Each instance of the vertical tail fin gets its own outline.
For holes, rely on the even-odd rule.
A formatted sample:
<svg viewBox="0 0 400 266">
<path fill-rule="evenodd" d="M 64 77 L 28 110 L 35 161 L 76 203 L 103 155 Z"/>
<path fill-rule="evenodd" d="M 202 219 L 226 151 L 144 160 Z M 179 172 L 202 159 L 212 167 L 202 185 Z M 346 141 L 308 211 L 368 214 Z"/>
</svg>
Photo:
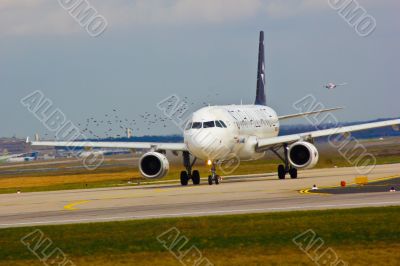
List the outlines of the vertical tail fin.
<svg viewBox="0 0 400 266">
<path fill-rule="evenodd" d="M 262 30 L 260 33 L 259 45 L 258 64 L 257 83 L 257 87 L 255 104 L 258 105 L 266 105 L 265 84 L 265 65 L 264 44 L 264 33 Z"/>
</svg>

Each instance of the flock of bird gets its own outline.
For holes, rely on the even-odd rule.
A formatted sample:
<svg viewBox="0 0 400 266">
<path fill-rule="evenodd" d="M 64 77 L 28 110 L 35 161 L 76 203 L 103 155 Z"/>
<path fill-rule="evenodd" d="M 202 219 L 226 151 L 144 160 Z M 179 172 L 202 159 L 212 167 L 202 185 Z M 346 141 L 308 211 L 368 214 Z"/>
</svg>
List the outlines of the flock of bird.
<svg viewBox="0 0 400 266">
<path fill-rule="evenodd" d="M 184 97 L 182 101 L 178 103 L 172 99 L 166 103 L 166 107 L 161 114 L 153 114 L 148 112 L 138 115 L 136 119 L 122 118 L 117 109 L 113 109 L 110 113 L 106 114 L 101 118 L 91 117 L 86 119 L 82 122 L 75 124 L 81 131 L 84 138 L 89 139 L 116 138 L 127 137 L 127 131 L 132 132 L 134 136 L 143 133 L 149 134 L 151 130 L 166 128 L 174 124 L 176 125 L 177 120 L 181 121 L 184 116 L 189 114 L 202 106 L 207 106 L 220 95 L 219 93 L 207 94 L 207 100 L 202 102 L 200 106 L 193 101 L 189 101 L 189 97 Z M 339 84 L 329 83 L 323 87 L 330 89 L 345 85 L 348 83 Z M 49 133 L 45 133 L 45 137 L 49 137 Z"/>
<path fill-rule="evenodd" d="M 123 117 L 117 108 L 99 117 L 94 116 L 87 118 L 80 122 L 75 124 L 80 130 L 82 137 L 86 139 L 106 139 L 127 137 L 127 133 L 128 131 L 135 135 L 142 135 L 149 134 L 156 130 L 165 129 L 170 126 L 176 125 L 176 121 L 186 118 L 196 109 L 199 108 L 194 101 L 189 101 L 189 97 L 185 97 L 178 103 L 171 101 L 167 102 L 164 110 L 155 109 L 158 114 L 147 112 L 137 115 L 136 115 L 135 119 Z M 218 93 L 211 95 L 207 95 L 207 98 L 214 98 L 219 95 Z M 203 106 L 211 105 L 203 100 L 202 105 Z M 49 138 L 50 134 L 45 132 L 44 137 Z"/>
</svg>

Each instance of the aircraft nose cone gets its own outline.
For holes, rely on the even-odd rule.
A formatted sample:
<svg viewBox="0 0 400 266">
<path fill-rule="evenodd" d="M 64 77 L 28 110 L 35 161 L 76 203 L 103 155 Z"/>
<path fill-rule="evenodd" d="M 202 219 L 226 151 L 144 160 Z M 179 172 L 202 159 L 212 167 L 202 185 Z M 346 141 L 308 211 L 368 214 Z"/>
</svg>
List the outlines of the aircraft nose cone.
<svg viewBox="0 0 400 266">
<path fill-rule="evenodd" d="M 189 147 L 194 154 L 203 159 L 211 159 L 211 160 L 224 158 L 223 157 L 229 152 L 229 148 L 224 144 L 222 137 L 217 134 L 206 131 L 199 131 L 189 136 L 188 141 Z"/>
</svg>

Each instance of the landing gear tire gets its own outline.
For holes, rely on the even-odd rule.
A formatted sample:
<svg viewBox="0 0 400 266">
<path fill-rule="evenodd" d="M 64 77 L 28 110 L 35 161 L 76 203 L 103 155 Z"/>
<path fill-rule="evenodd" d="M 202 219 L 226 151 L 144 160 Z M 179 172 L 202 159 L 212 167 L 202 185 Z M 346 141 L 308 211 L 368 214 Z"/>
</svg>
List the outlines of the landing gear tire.
<svg viewBox="0 0 400 266">
<path fill-rule="evenodd" d="M 212 185 L 213 184 L 213 180 L 211 175 L 208 176 L 208 181 L 209 185 Z"/>
<path fill-rule="evenodd" d="M 183 164 L 186 170 L 187 171 L 182 171 L 180 175 L 181 185 L 183 186 L 187 186 L 190 179 L 192 179 L 193 184 L 195 185 L 199 185 L 200 183 L 200 176 L 199 171 L 195 170 L 196 171 L 192 171 L 192 167 L 193 167 L 197 159 L 195 156 L 193 161 L 191 161 L 191 156 L 189 152 L 185 151 L 182 153 L 183 159 Z"/>
<path fill-rule="evenodd" d="M 211 175 L 208 176 L 208 181 L 209 185 L 212 185 L 214 182 L 217 186 L 220 182 L 220 176 L 216 175 L 213 176 Z"/>
<path fill-rule="evenodd" d="M 220 176 L 216 175 L 215 174 L 214 181 L 216 185 L 218 185 L 220 180 Z"/>
<path fill-rule="evenodd" d="M 222 180 L 219 175 L 216 174 L 216 167 L 215 163 L 213 163 L 211 169 L 211 175 L 208 176 L 208 181 L 209 185 L 212 185 L 214 182 L 217 186 L 220 182 L 220 180 Z"/>
<path fill-rule="evenodd" d="M 276 149 L 271 149 L 274 154 L 280 159 L 282 160 L 283 164 L 279 165 L 277 170 L 279 179 L 281 180 L 285 179 L 286 174 L 289 174 L 291 179 L 297 179 L 298 176 L 297 169 L 292 166 L 289 159 L 289 152 L 288 144 L 284 143 L 282 146 L 283 150 L 283 157 Z"/>
<path fill-rule="evenodd" d="M 289 172 L 291 179 L 297 179 L 298 174 L 297 173 L 297 169 L 295 168 L 291 168 L 289 171 Z"/>
<path fill-rule="evenodd" d="M 279 165 L 278 168 L 278 176 L 280 180 L 285 179 L 286 172 L 285 169 L 284 165 Z"/>
<path fill-rule="evenodd" d="M 194 170 L 192 174 L 192 180 L 194 185 L 199 185 L 200 183 L 200 174 L 198 170 Z"/>
<path fill-rule="evenodd" d="M 189 177 L 187 172 L 186 171 L 182 171 L 180 175 L 180 179 L 181 183 L 182 186 L 186 186 L 188 185 Z"/>
</svg>

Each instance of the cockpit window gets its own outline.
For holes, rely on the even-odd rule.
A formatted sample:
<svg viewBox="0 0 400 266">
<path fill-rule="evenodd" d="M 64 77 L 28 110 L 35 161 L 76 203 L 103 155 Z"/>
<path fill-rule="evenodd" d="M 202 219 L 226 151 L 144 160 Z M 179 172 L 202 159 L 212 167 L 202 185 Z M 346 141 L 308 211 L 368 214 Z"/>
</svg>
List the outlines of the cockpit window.
<svg viewBox="0 0 400 266">
<path fill-rule="evenodd" d="M 192 125 L 192 124 L 193 123 L 189 122 L 186 127 L 185 129 L 187 130 L 191 129 Z"/>
<path fill-rule="evenodd" d="M 219 121 L 224 128 L 227 128 L 226 124 L 221 120 L 219 120 Z"/>
<path fill-rule="evenodd" d="M 222 123 L 221 125 L 220 121 L 215 121 L 216 127 L 223 128 Z"/>
<path fill-rule="evenodd" d="M 207 121 L 209 122 L 204 122 L 203 124 L 203 128 L 210 128 L 215 127 L 215 122 L 213 121 Z"/>
<path fill-rule="evenodd" d="M 192 125 L 192 129 L 198 129 L 202 128 L 202 123 L 200 122 L 194 122 Z"/>
</svg>

